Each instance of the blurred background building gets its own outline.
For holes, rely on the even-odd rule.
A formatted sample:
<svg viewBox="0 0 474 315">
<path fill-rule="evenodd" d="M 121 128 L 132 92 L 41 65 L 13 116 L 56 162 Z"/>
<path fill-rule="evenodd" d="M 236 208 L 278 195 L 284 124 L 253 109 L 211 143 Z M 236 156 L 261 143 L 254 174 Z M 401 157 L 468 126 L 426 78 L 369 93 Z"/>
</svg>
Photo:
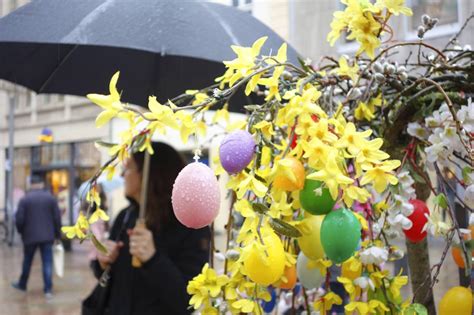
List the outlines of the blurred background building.
<svg viewBox="0 0 474 315">
<path fill-rule="evenodd" d="M 23 88 L 0 80 L 0 208 L 6 207 L 8 170 L 11 165 L 8 159 L 8 111 L 10 102 L 14 102 L 14 137 L 15 149 L 13 165 L 14 169 L 14 204 L 28 188 L 27 183 L 32 172 L 39 172 L 45 175 L 48 185 L 61 201 L 63 209 L 63 224 L 70 224 L 73 219 L 74 194 L 81 183 L 89 179 L 107 157 L 94 147 L 94 140 L 114 141 L 117 131 L 124 126 L 96 128 L 94 121 L 100 109 L 83 98 L 63 95 L 38 95 Z M 338 0 L 213 0 L 216 2 L 236 7 L 253 15 L 274 30 L 294 47 L 305 58 L 310 58 L 316 65 L 323 55 L 353 54 L 357 49 L 356 43 L 340 39 L 333 48 L 326 41 L 333 12 L 345 8 Z M 391 26 L 398 37 L 391 40 L 416 40 L 416 30 L 424 13 L 440 19 L 439 25 L 427 34 L 426 40 L 436 46 L 444 45 L 460 28 L 463 22 L 474 10 L 474 0 L 407 0 L 407 4 L 415 12 L 412 17 L 395 17 Z M 27 0 L 0 0 L 0 16 L 5 15 L 16 8 L 28 2 Z M 460 38 L 460 43 L 472 43 L 473 22 Z M 407 49 L 399 49 L 399 56 L 407 56 Z M 122 205 L 120 201 L 115 204 L 111 206 L 116 209 Z M 41 141 L 45 137 L 52 142 Z M 180 148 L 189 152 L 189 148 Z"/>
</svg>

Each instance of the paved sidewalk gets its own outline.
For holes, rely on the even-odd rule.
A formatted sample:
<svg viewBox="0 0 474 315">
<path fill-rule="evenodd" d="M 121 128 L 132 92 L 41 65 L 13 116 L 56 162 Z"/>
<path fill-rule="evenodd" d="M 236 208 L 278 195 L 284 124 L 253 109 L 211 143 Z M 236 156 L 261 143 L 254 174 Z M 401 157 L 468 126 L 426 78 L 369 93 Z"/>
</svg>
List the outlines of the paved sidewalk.
<svg viewBox="0 0 474 315">
<path fill-rule="evenodd" d="M 29 281 L 28 293 L 23 293 L 11 288 L 10 282 L 17 280 L 21 272 L 22 256 L 22 249 L 20 245 L 10 247 L 0 242 L 0 314 L 23 315 L 69 315 L 80 314 L 80 304 L 82 299 L 91 292 L 96 282 L 88 266 L 88 256 L 91 245 L 86 241 L 82 245 L 76 242 L 73 245 L 73 251 L 65 254 L 65 276 L 61 279 L 54 275 L 54 297 L 50 300 L 46 300 L 43 294 L 43 284 L 41 272 L 41 261 L 39 252 L 36 253 Z M 441 269 L 439 282 L 434 288 L 436 306 L 447 289 L 458 284 L 458 271 L 449 252 L 445 264 Z M 429 238 L 431 264 L 438 262 L 441 256 L 444 245 L 443 241 Z M 216 244 L 220 248 L 224 248 L 222 235 L 217 235 Z M 411 289 L 409 285 L 402 290 L 403 297 L 409 296 Z M 400 247 L 404 249 L 404 244 L 399 242 Z M 388 268 L 393 268 L 393 264 L 389 264 Z"/>
<path fill-rule="evenodd" d="M 36 252 L 28 284 L 28 292 L 24 293 L 16 290 L 11 287 L 10 283 L 17 280 L 21 272 L 22 256 L 22 246 L 9 247 L 2 243 L 0 246 L 0 306 L 1 314 L 28 315 L 61 315 L 80 314 L 80 302 L 92 289 L 96 282 L 88 267 L 88 245 L 73 244 L 74 251 L 65 254 L 65 274 L 62 279 L 54 275 L 53 282 L 54 297 L 50 300 L 46 300 L 43 293 L 43 283 L 41 269 L 41 259 L 39 251 Z"/>
</svg>

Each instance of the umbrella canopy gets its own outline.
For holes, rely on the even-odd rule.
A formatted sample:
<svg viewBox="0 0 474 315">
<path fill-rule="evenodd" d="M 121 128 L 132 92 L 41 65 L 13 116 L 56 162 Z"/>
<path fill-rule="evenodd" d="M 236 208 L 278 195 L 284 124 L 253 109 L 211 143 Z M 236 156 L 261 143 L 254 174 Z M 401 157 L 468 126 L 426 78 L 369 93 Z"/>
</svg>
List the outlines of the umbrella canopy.
<svg viewBox="0 0 474 315">
<path fill-rule="evenodd" d="M 48 0 L 36 0 L 0 19 L 0 78 L 25 86 L 39 93 L 54 93 L 82 95 L 93 92 L 107 94 L 107 83 L 116 71 L 121 70 L 119 89 L 123 90 L 122 101 L 146 106 L 148 95 L 155 95 L 162 101 L 180 94 L 186 89 L 200 89 L 212 84 L 214 79 L 225 71 L 222 61 L 236 58 L 230 45 L 249 46 L 261 36 L 269 36 L 262 53 L 276 52 L 283 40 L 270 29 L 249 14 L 228 6 L 201 1 L 151 0 L 70 0 L 66 1 Z M 297 53 L 290 47 L 287 53 L 290 61 L 297 62 Z M 242 98 L 238 104 L 232 103 L 230 110 L 242 112 Z"/>
</svg>

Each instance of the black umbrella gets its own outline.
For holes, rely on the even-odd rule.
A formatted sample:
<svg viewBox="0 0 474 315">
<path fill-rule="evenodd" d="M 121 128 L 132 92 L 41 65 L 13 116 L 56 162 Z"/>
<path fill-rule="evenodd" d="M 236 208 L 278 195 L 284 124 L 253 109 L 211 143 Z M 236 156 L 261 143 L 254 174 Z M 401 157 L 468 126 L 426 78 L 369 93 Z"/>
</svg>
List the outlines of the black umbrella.
<svg viewBox="0 0 474 315">
<path fill-rule="evenodd" d="M 123 92 L 122 101 L 146 106 L 148 95 L 155 95 L 162 101 L 180 94 L 186 89 L 199 89 L 211 85 L 214 78 L 222 74 L 225 68 L 221 60 L 231 60 L 235 58 L 231 45 L 249 46 L 262 35 L 269 37 L 261 53 L 276 52 L 283 41 L 278 35 L 247 13 L 228 6 L 201 1 L 157 0 L 36 0 L 0 19 L 0 78 L 25 86 L 39 93 L 54 93 L 82 95 L 93 92 L 107 94 L 107 83 L 117 70 L 121 71 L 119 87 Z M 241 111 L 244 100 L 231 103 L 230 110 Z M 289 47 L 288 56 L 290 61 L 296 62 L 297 53 Z"/>
</svg>

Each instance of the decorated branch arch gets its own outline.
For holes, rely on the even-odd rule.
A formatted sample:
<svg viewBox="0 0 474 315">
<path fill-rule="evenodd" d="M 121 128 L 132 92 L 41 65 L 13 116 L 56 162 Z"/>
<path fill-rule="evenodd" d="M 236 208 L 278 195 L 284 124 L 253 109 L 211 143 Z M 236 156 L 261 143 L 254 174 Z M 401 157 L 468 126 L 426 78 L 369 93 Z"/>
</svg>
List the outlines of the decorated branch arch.
<svg viewBox="0 0 474 315">
<path fill-rule="evenodd" d="M 152 134 L 165 134 L 168 129 L 179 130 L 183 143 L 190 137 L 204 138 L 209 125 L 219 126 L 226 135 L 219 148 L 218 168 L 212 170 L 197 160 L 188 165 L 177 178 L 173 193 L 173 205 L 176 216 L 186 226 L 196 228 L 212 224 L 219 207 L 219 195 L 213 193 L 198 198 L 200 184 L 211 192 L 217 185 L 216 177 L 225 172 L 231 175 L 227 187 L 236 199 L 229 213 L 223 269 L 216 269 L 212 260 L 188 285 L 191 307 L 204 314 L 245 313 L 262 314 L 270 311 L 277 301 L 284 298 L 292 306 L 327 314 L 333 305 L 343 304 L 348 314 L 431 314 L 434 310 L 432 290 L 447 255 L 452 251 L 456 261 L 470 275 L 473 244 L 471 230 L 460 228 L 454 213 L 454 200 L 447 197 L 449 190 L 468 216 L 474 207 L 473 162 L 474 106 L 469 99 L 474 91 L 472 48 L 458 46 L 456 35 L 442 50 L 423 42 L 424 35 L 436 26 L 437 19 L 424 15 L 418 30 L 419 42 L 393 42 L 388 20 L 393 16 L 413 14 L 402 0 L 377 0 L 374 4 L 369 1 L 345 0 L 346 10 L 335 12 L 328 40 L 332 45 L 343 34 L 360 45 L 355 58 L 344 56 L 337 59 L 326 56 L 316 65 L 287 63 L 285 43 L 274 56 L 261 56 L 265 38 L 260 38 L 250 47 L 231 47 L 237 56 L 234 60 L 224 62 L 227 70 L 212 87 L 183 94 L 161 105 L 153 95 L 149 97 L 148 110 L 122 103 L 116 86 L 119 79 L 118 71 L 110 80 L 110 95 L 89 94 L 88 98 L 103 109 L 96 121 L 97 127 L 105 126 L 112 117 L 129 122 L 129 129 L 120 134 L 120 143 L 97 143 L 107 148 L 111 157 L 92 179 L 87 199 L 98 206 L 94 213 L 81 213 L 75 225 L 62 229 L 69 238 L 91 239 L 99 250 L 105 250 L 88 227 L 96 221 L 109 219 L 101 207 L 95 183 L 101 173 L 113 175 L 118 165 L 136 150 L 157 154 L 151 147 Z M 449 290 L 437 308 L 442 315 L 472 311 L 472 298 L 470 288 L 456 287 Z M 248 113 L 246 120 L 230 123 L 226 103 L 240 87 L 248 94 L 257 93 L 265 97 L 264 103 L 244 105 Z M 413 295 L 404 301 L 399 290 L 409 282 L 408 276 L 390 273 L 385 262 L 401 259 L 405 253 L 392 244 L 396 238 L 407 239 Z M 425 261 L 427 232 L 446 241 L 441 261 L 432 267 Z M 410 46 L 414 54 L 403 63 L 390 61 L 391 56 L 400 46 Z M 346 301 L 330 289 L 329 281 L 333 270 L 341 274 L 335 278 L 344 286 Z M 219 106 L 212 121 L 205 121 L 204 112 Z M 446 173 L 455 178 L 464 195 L 450 185 Z M 434 197 L 434 205 L 428 208 L 425 202 L 430 192 Z M 433 185 L 428 173 L 437 176 L 438 185 Z M 242 224 L 236 224 L 236 217 L 244 218 Z"/>
</svg>

